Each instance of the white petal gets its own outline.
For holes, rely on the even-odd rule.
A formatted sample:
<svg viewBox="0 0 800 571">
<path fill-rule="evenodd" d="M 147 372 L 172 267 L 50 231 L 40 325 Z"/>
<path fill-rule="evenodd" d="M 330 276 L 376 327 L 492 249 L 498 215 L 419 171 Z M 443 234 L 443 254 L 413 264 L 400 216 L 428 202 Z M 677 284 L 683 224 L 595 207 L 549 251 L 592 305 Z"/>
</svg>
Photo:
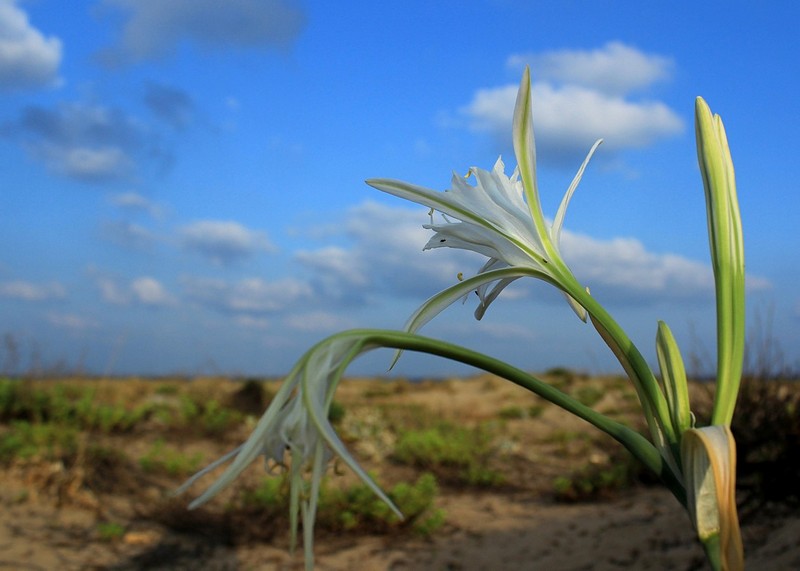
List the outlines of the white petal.
<svg viewBox="0 0 800 571">
<path fill-rule="evenodd" d="M 560 236 L 567 208 L 571 198 L 578 185 L 589 162 L 595 151 L 604 140 L 598 139 L 591 148 L 566 192 L 559 207 L 551 228 L 551 239 L 553 243 L 557 248 L 560 243 Z"/>
</svg>

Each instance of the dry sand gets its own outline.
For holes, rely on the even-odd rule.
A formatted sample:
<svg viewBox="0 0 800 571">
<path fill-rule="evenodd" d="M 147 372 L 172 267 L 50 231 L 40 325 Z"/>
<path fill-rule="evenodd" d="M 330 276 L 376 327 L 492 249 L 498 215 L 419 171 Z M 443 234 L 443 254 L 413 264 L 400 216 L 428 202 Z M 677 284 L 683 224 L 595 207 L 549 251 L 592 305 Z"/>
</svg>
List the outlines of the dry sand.
<svg viewBox="0 0 800 571">
<path fill-rule="evenodd" d="M 545 434 L 567 430 L 591 431 L 556 409 L 547 409 L 540 418 L 508 421 L 509 439 L 517 444 L 509 465 L 515 482 L 530 482 L 528 486 L 484 490 L 443 488 L 438 504 L 447 514 L 447 524 L 427 540 L 409 533 L 396 536 L 375 536 L 359 534 L 319 534 L 315 548 L 317 567 L 320 571 L 349 570 L 381 571 L 610 570 L 634 569 L 681 570 L 706 569 L 703 554 L 695 539 L 686 514 L 669 493 L 658 487 L 637 486 L 608 499 L 588 503 L 560 504 L 552 500 L 551 478 L 576 460 L 562 449 L 554 451 Z M 261 570 L 302 570 L 302 551 L 292 558 L 288 553 L 288 533 L 278 533 L 272 542 L 231 545 L 215 540 L 213 526 L 198 522 L 193 532 L 180 533 L 145 517 L 148 500 L 157 501 L 169 483 L 152 482 L 144 489 L 110 495 L 88 489 L 82 479 L 57 464 L 14 464 L 0 473 L 0 570 L 141 570 L 148 569 Z M 355 381 L 345 385 L 340 399 L 357 418 L 360 403 L 422 404 L 436 415 L 474 422 L 493 417 L 508 404 L 535 403 L 528 395 L 489 377 L 466 382 L 455 381 L 417 386 L 402 384 L 382 385 L 375 391 L 375 381 Z M 800 514 L 783 514 L 779 517 L 757 516 L 743 523 L 748 570 L 800 570 Z M 121 521 L 126 533 L 113 540 L 103 540 L 98 533 L 98 521 Z M 615 448 L 615 443 L 602 439 L 577 454 L 601 455 L 604 447 Z M 606 398 L 596 405 L 601 408 L 620 405 Z M 252 477 L 263 476 L 261 465 L 251 468 Z M 391 467 L 383 466 L 381 474 L 391 479 Z M 393 476 L 402 480 L 406 473 L 401 471 Z M 119 444 L 136 450 L 135 443 Z"/>
</svg>

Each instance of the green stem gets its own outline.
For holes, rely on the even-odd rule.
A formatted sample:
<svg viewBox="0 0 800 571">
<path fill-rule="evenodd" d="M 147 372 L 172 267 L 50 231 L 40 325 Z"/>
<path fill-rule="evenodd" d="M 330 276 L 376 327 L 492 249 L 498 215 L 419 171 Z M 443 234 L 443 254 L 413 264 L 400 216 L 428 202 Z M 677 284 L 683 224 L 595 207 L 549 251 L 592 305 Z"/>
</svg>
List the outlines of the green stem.
<svg viewBox="0 0 800 571">
<path fill-rule="evenodd" d="M 610 419 L 539 379 L 513 366 L 494 358 L 457 345 L 409 333 L 379 330 L 355 330 L 347 333 L 362 337 L 363 346 L 370 345 L 419 352 L 443 357 L 476 367 L 510 381 L 536 394 L 591 424 L 606 433 L 619 442 L 635 457 L 661 478 L 682 505 L 686 506 L 686 497 L 684 488 L 680 480 L 665 462 L 658 450 L 648 439 L 630 428 Z"/>
<path fill-rule="evenodd" d="M 595 323 L 600 325 L 603 331 L 598 330 L 604 338 L 637 389 L 646 415 L 654 416 L 675 458 L 679 458 L 679 438 L 672 425 L 668 403 L 652 371 L 641 353 L 618 323 L 613 318 L 573 277 L 570 281 L 574 281 L 576 287 L 570 287 L 568 293 L 585 308 Z"/>
<path fill-rule="evenodd" d="M 721 543 L 719 535 L 715 535 L 701 542 L 703 546 L 707 559 L 713 571 L 722 571 L 721 550 Z"/>
</svg>

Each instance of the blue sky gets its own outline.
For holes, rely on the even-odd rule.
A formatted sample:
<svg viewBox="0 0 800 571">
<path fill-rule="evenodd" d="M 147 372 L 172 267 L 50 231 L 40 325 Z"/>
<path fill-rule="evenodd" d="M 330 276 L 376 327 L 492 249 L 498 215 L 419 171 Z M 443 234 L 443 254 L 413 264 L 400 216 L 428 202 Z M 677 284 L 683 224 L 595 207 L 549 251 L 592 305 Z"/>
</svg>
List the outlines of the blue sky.
<svg viewBox="0 0 800 571">
<path fill-rule="evenodd" d="M 355 327 L 399 328 L 421 301 L 482 265 L 481 259 L 450 250 L 421 251 L 428 238 L 425 209 L 379 193 L 363 183 L 370 177 L 391 177 L 445 190 L 453 171 L 491 167 L 500 154 L 513 169 L 510 128 L 513 99 L 524 65 L 531 66 L 542 203 L 550 217 L 593 140 L 605 138 L 569 208 L 562 247 L 576 274 L 618 319 L 652 362 L 657 319 L 669 322 L 686 353 L 709 365 L 714 349 L 713 295 L 702 188 L 696 162 L 693 126 L 694 97 L 701 94 L 726 123 L 735 163 L 745 232 L 750 323 L 768 322 L 788 366 L 799 363 L 800 303 L 796 217 L 800 41 L 795 30 L 800 10 L 795 2 L 674 2 L 669 4 L 633 2 L 339 2 L 272 0 L 98 0 L 92 1 L 0 0 L 0 330 L 18 349 L 0 348 L 0 367 L 23 369 L 61 365 L 107 374 L 283 374 L 312 342 L 341 329 Z M 592 329 L 576 319 L 561 297 L 538 283 L 517 283 L 476 323 L 471 301 L 451 308 L 422 332 L 486 351 L 529 370 L 566 366 L 594 371 L 616 371 L 615 362 Z M 464 372 L 453 364 L 407 355 L 395 369 L 400 375 L 419 376 Z M 353 372 L 384 373 L 389 356 L 367 357 Z"/>
</svg>

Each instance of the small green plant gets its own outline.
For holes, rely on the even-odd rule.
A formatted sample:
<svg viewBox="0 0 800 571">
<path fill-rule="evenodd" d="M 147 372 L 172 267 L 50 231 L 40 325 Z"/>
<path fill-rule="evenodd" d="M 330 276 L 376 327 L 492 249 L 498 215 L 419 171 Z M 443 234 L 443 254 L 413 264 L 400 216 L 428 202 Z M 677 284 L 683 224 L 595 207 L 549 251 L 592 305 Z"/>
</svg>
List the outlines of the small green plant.
<svg viewBox="0 0 800 571">
<path fill-rule="evenodd" d="M 96 528 L 97 533 L 100 539 L 107 542 L 115 541 L 121 539 L 126 530 L 124 526 L 118 523 L 112 522 L 102 522 L 97 525 Z"/>
<path fill-rule="evenodd" d="M 610 498 L 620 491 L 628 488 L 637 481 L 638 467 L 634 460 L 621 457 L 610 462 L 601 464 L 589 464 L 578 469 L 566 476 L 559 476 L 554 481 L 554 494 L 557 501 L 566 502 L 576 502 Z"/>
<path fill-rule="evenodd" d="M 166 396 L 171 396 L 179 394 L 180 389 L 179 385 L 174 383 L 162 383 L 157 386 L 155 390 L 155 394 Z"/>
<path fill-rule="evenodd" d="M 542 404 L 538 404 L 534 405 L 531 405 L 528 409 L 527 413 L 530 418 L 537 418 L 542 415 L 545 410 L 545 406 Z"/>
<path fill-rule="evenodd" d="M 521 419 L 526 417 L 526 410 L 519 406 L 508 406 L 503 408 L 499 411 L 498 416 L 502 419 L 510 420 L 517 419 Z"/>
<path fill-rule="evenodd" d="M 27 459 L 38 457 L 50 460 L 74 457 L 78 447 L 78 431 L 73 428 L 46 423 L 32 423 L 25 421 L 16 421 L 11 423 L 9 429 L 0 436 L 0 462 L 7 463 L 16 458 Z"/>
<path fill-rule="evenodd" d="M 148 407 L 143 405 L 131 410 L 120 404 L 97 403 L 94 389 L 88 389 L 62 384 L 51 386 L 37 386 L 33 381 L 0 381 L 0 421 L 24 420 L 34 423 L 48 423 L 72 427 L 82 430 L 99 431 L 105 433 L 128 432 L 149 413 Z"/>
<path fill-rule="evenodd" d="M 242 419 L 242 413 L 222 405 L 217 399 L 209 399 L 202 402 L 199 398 L 188 395 L 182 395 L 179 401 L 179 422 L 184 426 L 199 426 L 206 435 L 212 437 L 219 437 L 223 435 Z"/>
<path fill-rule="evenodd" d="M 402 511 L 405 518 L 401 519 L 381 499 L 376 497 L 369 487 L 361 483 L 343 487 L 334 487 L 328 479 L 322 482 L 317 510 L 317 524 L 320 529 L 333 532 L 346 530 L 381 534 L 396 531 L 410 530 L 426 537 L 431 535 L 444 524 L 445 518 L 443 510 L 435 508 L 435 499 L 439 492 L 435 477 L 428 472 L 420 476 L 414 484 L 400 483 L 388 491 L 388 495 Z M 285 519 L 289 503 L 289 483 L 286 478 L 266 478 L 256 488 L 243 491 L 233 509 L 255 510 L 261 518 L 272 521 Z"/>
<path fill-rule="evenodd" d="M 139 466 L 146 472 L 164 473 L 170 476 L 179 476 L 184 477 L 196 471 L 203 462 L 203 458 L 202 454 L 198 453 L 187 455 L 171 447 L 168 447 L 163 439 L 158 439 L 152 445 L 145 455 L 139 459 Z"/>
<path fill-rule="evenodd" d="M 451 484 L 487 487 L 503 483 L 503 478 L 501 474 L 488 466 L 489 459 L 496 454 L 493 444 L 494 436 L 491 430 L 485 426 L 466 428 L 446 423 L 441 423 L 434 427 L 421 430 L 410 430 L 400 434 L 396 443 L 393 457 L 397 462 L 433 472 L 443 480 Z"/>
<path fill-rule="evenodd" d="M 334 400 L 331 405 L 328 411 L 328 419 L 332 424 L 337 425 L 341 423 L 345 416 L 346 410 L 343 404 L 338 401 Z"/>
<path fill-rule="evenodd" d="M 573 396 L 582 404 L 586 406 L 591 407 L 601 400 L 605 393 L 605 390 L 601 387 L 596 385 L 588 384 L 577 388 Z"/>
</svg>

